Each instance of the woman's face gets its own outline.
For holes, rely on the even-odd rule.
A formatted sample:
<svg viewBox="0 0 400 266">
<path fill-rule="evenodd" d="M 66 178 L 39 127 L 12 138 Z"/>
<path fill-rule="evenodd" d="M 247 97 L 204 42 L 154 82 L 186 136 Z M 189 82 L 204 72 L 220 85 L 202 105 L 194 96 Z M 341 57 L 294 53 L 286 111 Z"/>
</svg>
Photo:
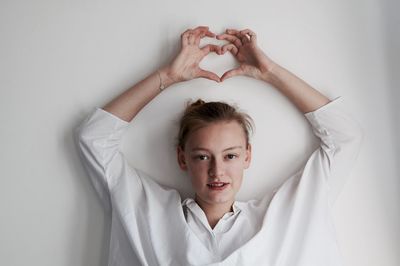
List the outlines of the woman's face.
<svg viewBox="0 0 400 266">
<path fill-rule="evenodd" d="M 210 124 L 193 132 L 189 135 L 185 144 L 185 149 L 178 148 L 178 162 L 182 170 L 186 170 L 191 178 L 193 187 L 196 193 L 196 197 L 203 202 L 214 205 L 223 203 L 234 202 L 236 193 L 240 190 L 244 170 L 249 167 L 251 159 L 251 146 L 246 147 L 246 141 L 245 134 L 241 126 L 235 121 L 229 122 L 219 122 Z M 213 182 L 222 182 L 227 183 L 224 188 L 219 190 L 211 188 L 209 184 Z"/>
</svg>

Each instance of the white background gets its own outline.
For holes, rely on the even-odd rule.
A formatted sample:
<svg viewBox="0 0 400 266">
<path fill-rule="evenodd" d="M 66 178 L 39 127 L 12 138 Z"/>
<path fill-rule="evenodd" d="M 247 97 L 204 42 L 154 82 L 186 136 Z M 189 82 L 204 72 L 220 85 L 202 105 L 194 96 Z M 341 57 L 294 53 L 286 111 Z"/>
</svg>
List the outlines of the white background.
<svg viewBox="0 0 400 266">
<path fill-rule="evenodd" d="M 347 109 L 362 125 L 366 136 L 357 161 L 333 211 L 339 244 L 343 252 L 347 266 L 400 266 L 400 225 L 399 157 L 399 111 L 395 109 L 399 102 L 399 15 L 400 5 L 394 1 L 353 0 L 263 1 L 98 1 L 94 0 L 66 1 L 55 0 L 23 1 L 1 0 L 0 5 L 0 119 L 1 123 L 0 256 L 2 265 L 48 265 L 69 266 L 106 265 L 109 222 L 78 158 L 72 137 L 73 130 L 96 106 L 100 107 L 125 90 L 171 60 L 180 49 L 180 35 L 185 29 L 207 24 L 214 33 L 222 33 L 226 27 L 241 29 L 250 28 L 257 33 L 260 46 L 271 58 L 303 79 L 330 98 L 343 96 Z M 253 198 L 269 192 L 304 164 L 318 143 L 304 117 L 279 91 L 261 82 L 244 77 L 236 77 L 219 84 L 202 78 L 170 87 L 145 107 L 133 121 L 121 147 L 131 164 L 154 176 L 160 183 L 176 187 L 184 197 L 191 195 L 190 182 L 176 164 L 174 145 L 177 120 L 186 100 L 199 97 L 236 103 L 253 117 L 256 123 L 256 132 L 252 140 L 254 150 L 252 166 L 246 172 L 243 186 L 238 195 L 239 201 Z M 219 56 L 212 54 L 201 63 L 203 67 L 214 71 L 219 75 L 236 64 L 232 55 Z M 222 43 L 208 38 L 201 43 Z"/>
</svg>

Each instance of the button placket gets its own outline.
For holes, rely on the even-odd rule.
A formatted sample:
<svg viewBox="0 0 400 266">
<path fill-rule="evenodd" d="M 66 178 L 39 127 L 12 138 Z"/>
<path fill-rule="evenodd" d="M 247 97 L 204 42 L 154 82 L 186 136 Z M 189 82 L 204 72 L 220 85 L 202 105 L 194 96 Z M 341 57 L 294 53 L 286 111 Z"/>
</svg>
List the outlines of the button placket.
<svg viewBox="0 0 400 266">
<path fill-rule="evenodd" d="M 212 250 L 213 250 L 215 256 L 219 256 L 219 247 L 216 234 L 212 231 L 211 230 L 212 248 L 213 246 Z"/>
</svg>

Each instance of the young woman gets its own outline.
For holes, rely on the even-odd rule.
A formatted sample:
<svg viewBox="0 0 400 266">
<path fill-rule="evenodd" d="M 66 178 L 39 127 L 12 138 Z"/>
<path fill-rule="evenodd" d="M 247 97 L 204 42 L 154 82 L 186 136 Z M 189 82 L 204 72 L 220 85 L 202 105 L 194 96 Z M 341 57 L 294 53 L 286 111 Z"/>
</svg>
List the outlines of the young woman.
<svg viewBox="0 0 400 266">
<path fill-rule="evenodd" d="M 181 51 L 171 63 L 148 76 L 101 108 L 96 108 L 76 130 L 76 141 L 80 156 L 95 188 L 112 218 L 109 265 L 236 265 L 303 266 L 341 265 L 341 258 L 335 237 L 330 209 L 344 180 L 357 156 L 363 134 L 360 125 L 340 108 L 341 97 L 331 100 L 267 57 L 257 45 L 257 36 L 253 31 L 228 29 L 224 34 L 216 35 L 208 30 L 208 26 L 186 30 L 181 36 Z M 182 118 L 178 135 L 177 156 L 179 166 L 191 179 L 196 197 L 182 200 L 178 192 L 174 189 L 159 185 L 144 173 L 128 164 L 118 146 L 132 119 L 151 100 L 173 84 L 201 77 L 220 82 L 238 75 L 245 75 L 271 84 L 291 100 L 309 121 L 315 135 L 321 140 L 319 148 L 313 152 L 304 167 L 284 182 L 274 194 L 246 202 L 236 201 L 235 197 L 241 186 L 244 169 L 249 167 L 251 160 L 251 147 L 249 136 L 252 126 L 251 118 L 225 102 L 206 102 L 199 100 L 186 107 Z M 220 79 L 216 74 L 199 68 L 199 62 L 210 52 L 222 54 L 230 51 L 240 63 L 240 67 L 227 71 Z M 229 42 L 224 46 L 210 45 L 199 48 L 200 39 L 206 36 Z"/>
</svg>

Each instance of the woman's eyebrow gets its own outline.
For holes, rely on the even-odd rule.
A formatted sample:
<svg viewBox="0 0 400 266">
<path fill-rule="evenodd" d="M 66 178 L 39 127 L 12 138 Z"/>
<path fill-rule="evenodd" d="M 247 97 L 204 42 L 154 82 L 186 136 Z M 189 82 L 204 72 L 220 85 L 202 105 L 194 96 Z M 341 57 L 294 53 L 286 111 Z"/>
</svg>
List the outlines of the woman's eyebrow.
<svg viewBox="0 0 400 266">
<path fill-rule="evenodd" d="M 239 146 L 235 146 L 224 149 L 223 151 L 233 150 L 236 149 L 241 149 L 244 147 L 240 145 Z M 200 147 L 196 147 L 192 149 L 191 152 L 197 151 L 201 150 L 199 151 L 209 151 L 208 149 Z"/>
</svg>

